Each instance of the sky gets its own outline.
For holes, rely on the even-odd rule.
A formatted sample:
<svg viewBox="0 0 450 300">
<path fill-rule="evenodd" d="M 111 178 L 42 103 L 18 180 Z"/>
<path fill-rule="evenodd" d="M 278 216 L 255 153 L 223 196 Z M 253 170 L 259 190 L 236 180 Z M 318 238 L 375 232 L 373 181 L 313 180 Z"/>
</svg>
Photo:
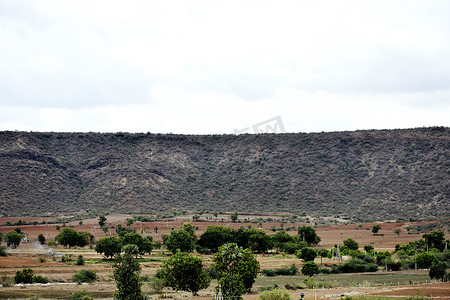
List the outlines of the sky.
<svg viewBox="0 0 450 300">
<path fill-rule="evenodd" d="M 0 130 L 79 132 L 141 132 L 195 134 L 213 134 L 254 133 L 257 124 L 268 132 L 308 132 L 408 128 L 428 126 L 450 126 L 450 1 L 445 0 L 303 1 L 226 0 L 186 1 L 164 0 L 160 1 L 0 0 Z"/>
</svg>

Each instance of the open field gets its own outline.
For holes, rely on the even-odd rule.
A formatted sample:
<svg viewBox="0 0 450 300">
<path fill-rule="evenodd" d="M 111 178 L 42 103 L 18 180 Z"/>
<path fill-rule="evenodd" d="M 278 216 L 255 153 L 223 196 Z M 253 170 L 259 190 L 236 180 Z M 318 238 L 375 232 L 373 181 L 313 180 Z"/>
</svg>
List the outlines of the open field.
<svg viewBox="0 0 450 300">
<path fill-rule="evenodd" d="M 112 261 L 102 261 L 102 256 L 87 247 L 82 249 L 65 249 L 58 246 L 58 253 L 69 255 L 74 259 L 81 253 L 87 262 L 84 266 L 77 266 L 72 263 L 53 262 L 47 255 L 48 245 L 41 246 L 36 241 L 38 234 L 42 233 L 52 240 L 58 232 L 56 225 L 62 226 L 62 224 L 41 224 L 20 226 L 31 242 L 21 244 L 16 250 L 9 249 L 9 257 L 0 257 L 0 277 L 13 277 L 16 271 L 29 267 L 33 269 L 35 274 L 47 277 L 53 285 L 35 285 L 0 287 L 0 299 L 25 299 L 36 296 L 40 299 L 68 299 L 73 292 L 87 290 L 97 299 L 111 299 L 116 286 L 112 276 Z M 340 298 L 342 294 L 354 297 L 370 297 L 365 299 L 381 299 L 372 297 L 392 297 L 417 295 L 439 297 L 443 299 L 450 299 L 450 283 L 431 283 L 427 270 L 388 272 L 380 271 L 374 273 L 352 274 L 321 274 L 315 276 L 318 298 Z M 402 244 L 419 239 L 421 235 L 406 233 L 406 226 L 415 226 L 428 222 L 416 223 L 384 223 L 379 233 L 384 235 L 373 236 L 371 230 L 373 223 L 340 225 L 316 228 L 322 240 L 318 247 L 330 248 L 333 244 L 340 243 L 346 238 L 353 237 L 361 246 L 370 244 L 379 250 L 393 250 L 396 244 Z M 168 234 L 172 228 L 180 228 L 184 222 L 193 220 L 188 217 L 181 217 L 173 220 L 138 223 L 131 225 L 145 235 L 151 235 L 155 241 L 161 240 L 161 234 Z M 261 275 L 257 278 L 253 288 L 254 294 L 245 295 L 244 299 L 257 299 L 257 292 L 263 288 L 275 285 L 283 287 L 287 284 L 298 287 L 302 285 L 304 275 L 267 277 Z M 257 256 L 263 270 L 288 267 L 294 264 L 300 268 L 303 263 L 293 255 L 271 253 Z M 154 250 L 151 255 L 145 255 L 141 261 L 142 274 L 153 278 L 158 267 L 170 254 L 163 250 Z M 220 216 L 216 219 L 191 223 L 198 228 L 197 236 L 201 235 L 208 225 L 215 224 L 235 228 L 251 226 L 255 228 L 259 225 L 251 222 L 233 223 Z M 65 224 L 78 230 L 85 230 L 95 234 L 96 241 L 106 235 L 100 230 L 96 219 L 83 220 L 82 226 L 76 221 Z M 81 269 L 96 271 L 98 280 L 92 284 L 75 284 L 72 279 L 72 275 Z M 116 226 L 119 222 L 124 225 L 125 220 L 132 215 L 115 214 L 108 216 L 107 226 Z M 299 299 L 299 293 L 304 292 L 306 299 L 314 299 L 314 291 L 310 289 L 289 290 L 292 299 Z M 208 289 L 201 291 L 199 299 L 211 299 L 214 294 L 215 280 Z M 169 290 L 164 290 L 168 297 L 177 298 L 191 298 L 189 293 L 175 293 Z M 266 232 L 271 234 L 271 228 L 280 226 L 280 222 L 269 222 L 261 224 Z M 142 286 L 145 293 L 154 294 L 150 283 L 146 282 Z M 212 255 L 200 255 L 207 266 L 212 264 Z M 18 226 L 1 226 L 0 231 L 7 232 Z M 283 223 L 284 228 L 302 225 L 298 223 Z M 397 227 L 404 229 L 399 236 L 392 231 Z M 329 259 L 323 259 L 324 264 L 335 264 Z M 6 222 L 4 218 L 0 218 L 0 225 Z M 16 219 L 8 218 L 8 222 L 16 222 Z M 158 226 L 158 233 L 154 232 L 154 226 Z M 289 234 L 296 234 L 295 230 L 289 230 Z M 39 258 L 45 258 L 45 262 L 40 262 Z M 316 263 L 320 264 L 320 258 L 316 258 Z"/>
</svg>

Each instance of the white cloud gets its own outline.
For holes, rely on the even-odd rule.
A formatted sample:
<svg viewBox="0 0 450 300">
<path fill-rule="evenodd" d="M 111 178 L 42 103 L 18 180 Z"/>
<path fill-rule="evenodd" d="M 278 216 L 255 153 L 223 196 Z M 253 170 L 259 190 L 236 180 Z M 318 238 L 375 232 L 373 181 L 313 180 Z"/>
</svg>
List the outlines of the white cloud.
<svg viewBox="0 0 450 300">
<path fill-rule="evenodd" d="M 1 1 L 0 7 L 0 129 L 71 131 L 137 131 L 193 133 L 226 133 L 281 115 L 287 131 L 320 131 L 374 128 L 398 128 L 437 125 L 449 126 L 450 54 L 450 22 L 446 14 L 450 7 L 448 1 L 231 1 L 41 1 Z"/>
</svg>

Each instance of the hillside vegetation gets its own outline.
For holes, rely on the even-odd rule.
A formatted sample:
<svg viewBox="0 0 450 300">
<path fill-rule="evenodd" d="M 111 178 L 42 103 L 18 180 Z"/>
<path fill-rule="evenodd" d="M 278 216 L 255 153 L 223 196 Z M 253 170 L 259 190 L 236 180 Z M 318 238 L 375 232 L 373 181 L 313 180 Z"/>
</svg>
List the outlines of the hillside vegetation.
<svg viewBox="0 0 450 300">
<path fill-rule="evenodd" d="M 378 130 L 349 132 L 241 135 L 197 135 L 106 133 L 72 133 L 0 132 L 0 212 L 6 215 L 36 215 L 52 212 L 109 212 L 151 213 L 183 209 L 192 210 L 254 212 L 283 212 L 327 216 L 346 216 L 355 220 L 399 219 L 404 218 L 421 219 L 430 217 L 449 216 L 450 209 L 450 129 L 441 127 L 401 130 Z"/>
</svg>

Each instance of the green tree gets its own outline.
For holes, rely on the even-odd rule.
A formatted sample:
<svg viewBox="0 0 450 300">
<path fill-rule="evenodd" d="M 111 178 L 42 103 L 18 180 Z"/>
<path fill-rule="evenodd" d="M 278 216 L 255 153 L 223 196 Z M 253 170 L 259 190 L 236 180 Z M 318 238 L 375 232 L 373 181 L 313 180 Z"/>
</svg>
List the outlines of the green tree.
<svg viewBox="0 0 450 300">
<path fill-rule="evenodd" d="M 343 241 L 344 246 L 345 246 L 350 250 L 358 250 L 359 246 L 359 245 L 354 239 L 350 238 L 347 239 Z"/>
<path fill-rule="evenodd" d="M 5 242 L 6 242 L 8 247 L 11 246 L 14 248 L 16 248 L 20 243 L 22 239 L 22 235 L 18 233 L 15 231 L 10 231 L 5 234 Z"/>
<path fill-rule="evenodd" d="M 195 246 L 195 241 L 191 235 L 186 231 L 182 229 L 177 229 L 172 231 L 165 242 L 165 246 L 166 246 L 168 250 L 172 251 L 172 253 L 176 253 L 178 249 L 182 252 L 191 252 L 194 250 Z"/>
<path fill-rule="evenodd" d="M 308 243 L 308 245 L 314 245 L 318 244 L 321 240 L 321 238 L 317 235 L 316 231 L 313 227 L 304 225 L 303 226 L 298 228 L 298 237 L 300 241 L 304 241 Z"/>
<path fill-rule="evenodd" d="M 436 256 L 432 253 L 426 252 L 422 252 L 416 255 L 416 260 L 418 268 L 422 269 L 426 269 L 430 268 L 433 263 L 436 259 Z"/>
<path fill-rule="evenodd" d="M 317 255 L 317 253 L 314 249 L 310 248 L 306 248 L 296 251 L 296 254 L 298 258 L 302 259 L 306 262 L 310 261 L 314 261 Z"/>
<path fill-rule="evenodd" d="M 266 252 L 273 247 L 272 241 L 270 237 L 264 232 L 259 230 L 255 230 L 253 229 L 251 234 L 249 235 L 248 242 L 249 247 L 252 251 L 260 253 L 264 253 Z"/>
<path fill-rule="evenodd" d="M 103 227 L 106 223 L 107 219 L 104 215 L 100 215 L 98 218 L 98 223 L 100 227 Z"/>
<path fill-rule="evenodd" d="M 236 212 L 234 212 L 230 217 L 232 221 L 232 222 L 236 222 L 238 219 L 238 213 Z"/>
<path fill-rule="evenodd" d="M 127 218 L 127 223 L 126 224 L 128 227 L 132 225 L 134 223 L 134 219 L 133 218 L 129 218 L 128 220 Z"/>
<path fill-rule="evenodd" d="M 83 256 L 80 254 L 77 259 L 76 264 L 77 265 L 84 265 L 85 263 Z"/>
<path fill-rule="evenodd" d="M 195 242 L 197 239 L 197 237 L 195 233 L 195 229 L 193 225 L 191 223 L 187 222 L 185 222 L 182 229 L 184 230 L 191 235 L 192 238 Z"/>
<path fill-rule="evenodd" d="M 227 227 L 223 226 L 209 225 L 206 230 L 200 237 L 198 243 L 202 247 L 207 248 L 213 252 L 217 252 L 217 249 L 224 244 L 231 242 L 233 238 L 233 234 L 231 229 Z"/>
<path fill-rule="evenodd" d="M 4 233 L 0 232 L 0 245 L 3 240 L 3 234 Z"/>
<path fill-rule="evenodd" d="M 60 244 L 64 246 L 68 246 L 71 247 L 76 246 L 83 247 L 87 245 L 88 241 L 87 236 L 71 228 L 64 228 L 55 238 L 56 241 Z"/>
<path fill-rule="evenodd" d="M 114 299 L 123 300 L 132 300 L 143 299 L 143 294 L 141 288 L 142 285 L 139 279 L 141 268 L 139 264 L 134 257 L 135 251 L 138 251 L 136 245 L 127 245 L 122 248 L 123 254 L 116 255 L 115 264 L 114 262 L 113 268 L 114 278 L 116 283 L 117 289 L 114 294 Z"/>
<path fill-rule="evenodd" d="M 38 236 L 38 240 L 40 243 L 41 244 L 45 244 L 46 239 L 45 238 L 43 234 L 39 234 Z"/>
<path fill-rule="evenodd" d="M 440 262 L 434 261 L 436 262 L 433 262 L 429 271 L 429 275 L 431 279 L 443 280 L 446 275 L 447 264 L 446 266 L 445 262 Z"/>
<path fill-rule="evenodd" d="M 240 297 L 245 291 L 250 291 L 259 271 L 259 263 L 256 259 L 255 254 L 254 256 L 249 248 L 244 250 L 235 243 L 228 243 L 221 246 L 218 250 L 214 257 L 214 267 L 218 274 L 218 282 L 221 286 L 224 297 Z"/>
<path fill-rule="evenodd" d="M 140 234 L 136 233 L 126 233 L 122 239 L 122 245 L 135 244 L 138 248 L 138 252 L 140 255 L 144 255 L 146 253 L 150 254 L 153 248 L 153 245 L 151 241 L 147 238 L 142 237 Z"/>
<path fill-rule="evenodd" d="M 393 230 L 395 234 L 397 234 L 399 236 L 402 230 L 400 227 L 398 227 Z"/>
<path fill-rule="evenodd" d="M 154 229 L 155 235 L 158 231 L 158 226 L 155 226 Z"/>
<path fill-rule="evenodd" d="M 372 228 L 372 231 L 374 235 L 378 234 L 379 230 L 381 229 L 381 225 L 377 224 L 374 224 Z"/>
<path fill-rule="evenodd" d="M 190 291 L 193 296 L 197 295 L 198 291 L 208 287 L 210 282 L 210 278 L 204 268 L 202 259 L 194 256 L 185 252 L 178 252 L 173 255 L 163 263 L 159 270 L 160 278 L 164 279 L 164 284 L 171 287 L 176 290 Z"/>
<path fill-rule="evenodd" d="M 294 237 L 290 235 L 285 231 L 283 230 L 271 235 L 271 237 L 273 244 L 274 247 L 280 250 L 282 249 L 284 244 L 290 242 L 294 242 Z"/>
<path fill-rule="evenodd" d="M 306 276 L 314 276 L 314 275 L 319 273 L 319 269 L 317 265 L 312 261 L 308 261 L 303 264 L 301 271 L 302 274 Z"/>
<path fill-rule="evenodd" d="M 101 227 L 102 231 L 106 234 L 109 229 L 109 227 L 105 225 Z"/>
<path fill-rule="evenodd" d="M 367 253 L 369 253 L 374 250 L 374 247 L 371 245 L 366 245 L 365 244 L 364 249 Z"/>
<path fill-rule="evenodd" d="M 423 238 L 424 238 L 429 248 L 435 248 L 442 251 L 444 249 L 445 245 L 444 240 L 445 242 L 445 235 L 443 231 L 431 231 L 433 232 L 423 234 Z"/>
<path fill-rule="evenodd" d="M 103 254 L 106 258 L 110 257 L 111 258 L 115 255 L 120 253 L 121 252 L 122 244 L 120 239 L 116 237 L 106 237 L 99 240 L 95 248 L 96 252 L 99 253 Z"/>
</svg>

